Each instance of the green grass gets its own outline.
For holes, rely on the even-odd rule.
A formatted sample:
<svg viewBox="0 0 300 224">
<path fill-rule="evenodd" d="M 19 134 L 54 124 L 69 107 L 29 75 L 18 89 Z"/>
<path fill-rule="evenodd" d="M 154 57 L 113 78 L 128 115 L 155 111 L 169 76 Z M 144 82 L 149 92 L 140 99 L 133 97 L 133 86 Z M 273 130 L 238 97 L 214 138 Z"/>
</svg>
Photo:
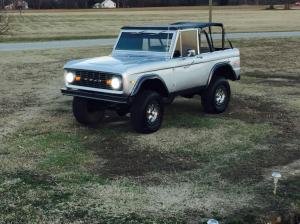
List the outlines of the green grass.
<svg viewBox="0 0 300 224">
<path fill-rule="evenodd" d="M 199 97 L 192 99 L 177 98 L 173 104 L 166 108 L 165 120 L 160 131 L 150 135 L 143 135 L 133 132 L 128 117 L 119 117 L 112 112 L 108 112 L 104 122 L 96 129 L 84 127 L 75 122 L 71 110 L 71 98 L 60 96 L 59 89 L 62 85 L 62 65 L 71 58 L 90 57 L 107 54 L 110 48 L 91 48 L 38 51 L 27 51 L 24 58 L 24 52 L 5 52 L 0 60 L 2 82 L 0 84 L 0 102 L 2 106 L 0 121 L 1 126 L 0 133 L 6 134 L 0 140 L 0 223 L 51 223 L 56 222 L 115 223 L 206 223 L 208 218 L 216 218 L 226 223 L 264 223 L 270 220 L 273 214 L 299 214 L 299 129 L 299 108 L 293 104 L 299 99 L 299 68 L 297 58 L 300 40 L 296 38 L 289 39 L 246 41 L 235 41 L 235 45 L 241 49 L 243 70 L 241 82 L 231 83 L 233 95 L 228 113 L 217 115 L 203 114 Z M 273 170 L 281 170 L 284 178 L 279 181 L 278 196 L 273 196 L 273 180 L 269 177 Z"/>
<path fill-rule="evenodd" d="M 107 145 L 102 143 L 103 137 L 102 133 L 107 133 L 108 126 L 88 134 L 88 139 L 84 138 L 90 130 L 83 130 L 76 134 L 71 132 L 76 126 L 62 132 L 45 133 L 39 128 L 30 134 L 32 125 L 23 130 L 22 138 L 17 134 L 7 141 L 7 149 L 11 152 L 20 145 L 23 149 L 9 155 L 9 157 L 20 161 L 29 159 L 28 152 L 34 152 L 33 164 L 30 170 L 19 170 L 2 173 L 6 184 L 2 185 L 2 192 L 6 194 L 6 200 L 1 202 L 2 206 L 13 203 L 15 197 L 22 197 L 21 202 L 16 204 L 18 212 L 14 213 L 6 209 L 2 216 L 3 221 L 11 221 L 10 214 L 15 218 L 21 216 L 24 222 L 38 222 L 39 218 L 47 218 L 48 221 L 61 219 L 70 222 L 80 219 L 92 222 L 99 216 L 114 223 L 130 220 L 146 223 L 156 221 L 166 223 L 167 221 L 165 214 L 171 214 L 172 220 L 179 220 L 186 215 L 185 208 L 197 209 L 197 201 L 202 199 L 206 193 L 214 195 L 225 194 L 249 200 L 248 196 L 241 192 L 243 185 L 239 186 L 223 180 L 218 174 L 218 169 L 226 170 L 231 166 L 226 162 L 246 152 L 254 153 L 253 143 L 244 140 L 257 142 L 261 138 L 265 137 L 268 132 L 264 132 L 264 125 L 242 125 L 232 120 L 219 120 L 215 121 L 211 118 L 214 125 L 200 130 L 194 126 L 195 134 L 200 138 L 196 141 L 192 139 L 180 139 L 180 145 L 176 148 L 168 147 L 169 151 L 156 145 L 151 144 L 153 136 L 137 136 L 139 140 L 136 145 L 129 145 L 125 139 L 130 137 L 123 128 L 111 134 L 104 134 L 110 138 L 117 139 L 122 148 L 116 148 L 114 144 Z M 239 135 L 222 145 L 222 139 L 214 144 L 214 132 L 226 137 L 227 130 L 222 128 L 223 125 L 236 130 L 232 135 Z M 157 181 L 166 183 L 152 186 L 147 184 L 139 184 L 131 175 L 135 176 L 134 169 L 140 169 L 144 178 L 152 183 L 153 175 Z M 59 127 L 59 122 L 50 121 L 49 123 L 43 121 L 43 126 L 50 126 L 55 129 Z M 149 159 L 144 159 L 145 165 L 134 161 L 148 154 Z M 144 214 L 150 213 L 153 205 L 159 212 L 154 216 Z M 166 126 L 158 137 L 166 136 L 169 131 Z M 229 201 L 230 206 L 244 205 L 242 201 L 235 202 Z M 175 139 L 167 139 L 163 146 L 169 145 Z M 203 132 L 207 132 L 207 141 L 203 142 Z M 115 167 L 109 165 L 116 159 L 120 164 L 114 163 Z M 209 206 L 217 206 L 218 199 Z M 187 133 L 183 127 L 176 130 Z M 34 212 L 34 208 L 40 208 L 40 213 Z M 131 148 L 126 152 L 125 146 Z M 124 168 L 128 173 L 122 173 Z M 95 205 L 97 211 L 92 210 Z M 194 120 L 191 116 L 191 125 Z M 104 159 L 108 161 L 97 161 Z M 110 217 L 111 211 L 114 215 Z M 180 192 L 183 187 L 184 192 Z"/>
<path fill-rule="evenodd" d="M 176 8 L 156 8 L 134 9 L 102 10 L 82 10 L 74 11 L 70 10 L 36 11 L 25 12 L 21 17 L 18 13 L 10 13 L 10 29 L 7 35 L 0 36 L 0 42 L 13 41 L 27 41 L 50 40 L 77 39 L 114 37 L 119 33 L 119 29 L 125 25 L 136 25 L 153 24 L 170 23 L 178 21 L 208 21 L 208 11 L 207 7 L 178 7 Z M 299 31 L 299 25 L 293 21 L 298 21 L 300 18 L 298 10 L 271 10 L 267 11 L 262 7 L 215 7 L 213 16 L 215 21 L 222 22 L 225 24 L 227 32 L 247 32 L 270 31 Z"/>
</svg>

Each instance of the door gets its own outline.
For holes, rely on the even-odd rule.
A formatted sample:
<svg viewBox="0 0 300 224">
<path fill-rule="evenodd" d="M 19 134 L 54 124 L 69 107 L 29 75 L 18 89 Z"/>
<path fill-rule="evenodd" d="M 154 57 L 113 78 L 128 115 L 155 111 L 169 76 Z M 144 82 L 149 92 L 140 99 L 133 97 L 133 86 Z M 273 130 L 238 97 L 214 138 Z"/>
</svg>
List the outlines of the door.
<svg viewBox="0 0 300 224">
<path fill-rule="evenodd" d="M 204 68 L 203 61 L 203 57 L 199 53 L 199 40 L 198 29 L 193 29 L 189 30 L 185 30 L 180 32 L 174 54 L 174 65 L 173 72 L 175 88 L 175 91 L 185 90 L 200 86 L 202 81 L 199 76 Z"/>
</svg>

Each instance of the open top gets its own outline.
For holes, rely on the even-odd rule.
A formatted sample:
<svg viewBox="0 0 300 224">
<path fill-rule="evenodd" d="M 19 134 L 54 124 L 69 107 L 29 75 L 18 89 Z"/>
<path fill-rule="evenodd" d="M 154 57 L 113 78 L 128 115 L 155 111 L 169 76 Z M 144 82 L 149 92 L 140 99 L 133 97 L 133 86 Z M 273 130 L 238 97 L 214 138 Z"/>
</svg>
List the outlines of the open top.
<svg viewBox="0 0 300 224">
<path fill-rule="evenodd" d="M 225 31 L 222 23 L 210 22 L 177 22 L 172 24 L 162 25 L 129 26 L 124 26 L 122 29 L 117 42 L 114 48 L 113 55 L 122 54 L 128 55 L 129 53 L 149 56 L 151 51 L 151 56 L 161 56 L 167 58 L 193 57 L 203 53 L 213 52 L 233 48 L 229 40 L 229 47 L 225 47 Z"/>
</svg>

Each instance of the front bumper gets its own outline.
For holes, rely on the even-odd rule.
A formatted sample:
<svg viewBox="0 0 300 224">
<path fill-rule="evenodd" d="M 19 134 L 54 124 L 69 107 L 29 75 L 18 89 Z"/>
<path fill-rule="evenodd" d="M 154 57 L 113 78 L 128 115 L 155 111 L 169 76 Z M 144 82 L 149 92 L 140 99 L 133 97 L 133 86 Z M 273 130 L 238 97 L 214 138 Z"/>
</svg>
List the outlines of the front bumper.
<svg viewBox="0 0 300 224">
<path fill-rule="evenodd" d="M 62 88 L 61 91 L 63 95 L 78 97 L 86 98 L 91 99 L 97 100 L 105 102 L 123 104 L 130 104 L 131 100 L 131 98 L 127 96 L 123 95 L 110 94 L 106 93 L 102 93 L 90 91 L 82 90 L 67 88 Z"/>
</svg>

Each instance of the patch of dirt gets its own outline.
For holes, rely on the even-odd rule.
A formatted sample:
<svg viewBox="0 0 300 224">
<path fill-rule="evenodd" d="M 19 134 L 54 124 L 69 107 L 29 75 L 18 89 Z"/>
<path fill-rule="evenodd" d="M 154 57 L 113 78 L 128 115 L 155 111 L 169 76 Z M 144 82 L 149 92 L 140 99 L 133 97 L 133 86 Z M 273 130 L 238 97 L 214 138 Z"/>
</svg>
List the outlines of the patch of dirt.
<svg viewBox="0 0 300 224">
<path fill-rule="evenodd" d="M 280 104 L 275 102 L 269 101 L 264 100 L 262 97 L 245 95 L 238 95 L 233 98 L 231 102 L 230 109 L 224 116 L 227 117 L 240 120 L 251 123 L 255 123 L 268 122 L 278 126 L 284 124 L 286 128 L 292 130 L 294 125 L 293 125 L 292 117 L 288 116 L 289 112 L 283 109 L 284 107 Z"/>
<path fill-rule="evenodd" d="M 300 76 L 297 74 L 282 74 L 272 73 L 268 74 L 264 72 L 258 71 L 255 71 L 251 72 L 247 72 L 242 75 L 247 77 L 254 78 L 255 78 L 255 81 L 251 80 L 251 82 L 246 80 L 243 80 L 243 82 L 251 84 L 255 83 L 258 84 L 263 84 L 267 86 L 278 87 L 292 86 L 296 86 L 300 84 Z"/>
<path fill-rule="evenodd" d="M 40 113 L 51 105 L 56 100 L 61 96 L 58 90 L 58 86 L 59 80 L 51 80 L 47 85 L 43 83 L 37 87 L 28 90 L 28 86 L 24 87 L 25 90 L 21 89 L 15 92 L 11 91 L 4 95 L 0 95 L 0 140 L 8 134 L 13 132 L 22 125 L 27 122 L 33 118 L 38 119 Z"/>
<path fill-rule="evenodd" d="M 1 139 L 7 135 L 7 134 L 12 133 L 21 126 L 30 120 L 36 118 L 42 109 L 41 107 L 25 107 L 27 108 L 22 108 L 22 110 L 16 113 L 14 113 L 8 114 L 3 117 L 3 119 L 0 119 L 0 141 L 3 140 Z M 0 146 L 1 148 L 1 144 Z"/>
<path fill-rule="evenodd" d="M 243 73 L 243 76 L 245 76 L 260 79 L 270 79 L 276 81 L 285 81 L 296 82 L 300 82 L 300 79 L 299 74 L 295 73 L 290 74 L 274 73 L 268 73 L 270 74 L 260 71 L 253 71 L 251 72 L 247 72 Z"/>
<path fill-rule="evenodd" d="M 257 149 L 255 154 L 248 155 L 248 158 L 241 158 L 232 162 L 232 168 L 227 170 L 220 170 L 221 176 L 234 182 L 239 182 L 245 180 L 257 181 L 263 179 L 264 169 L 276 166 L 284 166 L 296 160 L 300 159 L 300 151 L 299 147 L 300 143 L 299 123 L 297 119 L 291 112 L 284 110 L 282 105 L 269 101 L 265 101 L 260 97 L 239 95 L 235 99 L 234 97 L 230 111 L 223 116 L 241 120 L 246 122 L 255 123 L 271 123 L 279 132 L 278 134 L 270 136 L 264 141 L 264 145 L 261 149 Z"/>
<path fill-rule="evenodd" d="M 149 172 L 159 172 L 163 171 L 168 172 L 178 172 L 190 170 L 198 168 L 199 164 L 191 157 L 187 156 L 181 156 L 167 152 L 169 153 L 164 153 L 152 150 L 150 148 L 142 150 L 134 147 L 135 143 L 131 140 L 120 138 L 116 138 L 115 136 L 111 136 L 100 143 L 98 141 L 88 145 L 88 148 L 92 150 L 101 158 L 101 162 L 93 167 L 92 168 L 94 172 L 102 176 L 108 177 L 129 176 L 136 177 L 143 176 Z"/>
<path fill-rule="evenodd" d="M 36 93 L 32 92 L 25 92 L 21 94 L 23 95 L 17 95 L 12 98 L 12 99 L 8 97 L 1 99 L 0 104 L 0 115 L 3 116 L 5 116 L 14 113 L 23 109 L 26 107 L 30 107 L 36 105 L 38 100 Z"/>
<path fill-rule="evenodd" d="M 300 95 L 300 90 L 297 91 L 288 93 L 286 94 L 290 96 L 295 96 L 299 97 Z"/>
<path fill-rule="evenodd" d="M 274 87 L 282 87 L 287 86 L 285 87 L 293 86 L 297 86 L 298 84 L 298 83 L 291 80 L 287 80 L 286 78 L 286 80 L 281 78 L 270 78 L 262 80 L 261 79 L 256 81 L 255 83 L 259 84 L 263 84 Z"/>
<path fill-rule="evenodd" d="M 230 182 L 238 183 L 242 181 L 252 182 L 254 183 L 263 180 L 265 173 L 265 169 L 274 170 L 273 166 L 277 167 L 281 165 L 285 165 L 290 163 L 290 162 L 300 158 L 300 151 L 296 148 L 296 142 L 293 147 L 289 148 L 281 148 L 284 144 L 283 140 L 279 140 L 279 145 L 275 145 L 275 146 L 271 143 L 268 149 L 264 150 L 257 150 L 254 155 L 249 155 L 249 157 L 236 160 L 232 161 L 230 169 L 222 170 L 219 171 L 222 177 L 222 178 L 232 181 Z"/>
</svg>

